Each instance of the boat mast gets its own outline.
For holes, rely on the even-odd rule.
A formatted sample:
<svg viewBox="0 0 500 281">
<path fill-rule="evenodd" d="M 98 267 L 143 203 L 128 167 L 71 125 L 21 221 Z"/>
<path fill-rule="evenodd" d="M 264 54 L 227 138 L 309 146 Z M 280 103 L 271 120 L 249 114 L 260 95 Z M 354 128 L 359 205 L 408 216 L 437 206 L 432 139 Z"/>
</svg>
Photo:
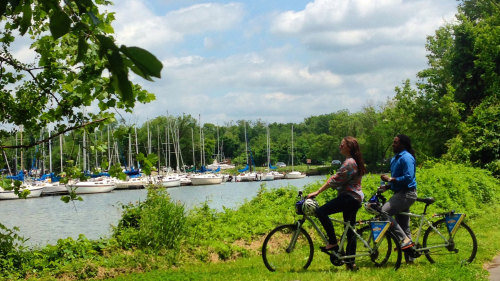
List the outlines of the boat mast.
<svg viewBox="0 0 500 281">
<path fill-rule="evenodd" d="M 20 156 L 21 160 L 20 163 L 21 161 L 21 169 L 24 173 L 24 167 L 23 150 L 25 149 L 21 148 Z M 20 128 L 20 143 L 22 146 L 23 142 L 23 125 L 21 125 Z"/>
<path fill-rule="evenodd" d="M 216 159 L 219 164 L 221 161 L 221 157 L 220 152 L 221 154 L 221 149 L 219 139 L 219 128 L 217 124 L 217 131 L 216 129 L 217 135 L 217 152 Z"/>
<path fill-rule="evenodd" d="M 193 162 L 193 167 L 196 167 L 195 156 L 195 152 L 194 137 L 194 130 L 195 129 L 191 128 L 192 136 L 192 146 Z"/>
<path fill-rule="evenodd" d="M 199 120 L 200 136 L 200 158 L 201 166 L 203 166 L 203 154 L 202 137 L 202 127 L 201 120 L 201 116 L 199 113 Z"/>
<path fill-rule="evenodd" d="M 160 135 L 160 129 L 158 125 L 157 127 L 157 131 L 158 133 L 157 140 L 158 144 L 157 142 L 158 164 L 158 175 L 160 175 L 161 161 L 161 152 Z"/>
<path fill-rule="evenodd" d="M 131 139 L 131 135 L 129 132 L 128 143 L 128 167 L 131 171 L 132 164 L 133 166 L 132 161 L 132 148 Z"/>
<path fill-rule="evenodd" d="M 148 155 L 151 154 L 151 138 L 149 125 L 149 121 L 147 121 L 147 153 Z"/>
<path fill-rule="evenodd" d="M 167 121 L 167 126 L 165 126 L 165 166 L 167 170 L 168 171 L 170 167 L 170 155 L 169 138 L 169 121 Z"/>
<path fill-rule="evenodd" d="M 244 122 L 244 128 L 245 144 L 246 159 L 246 163 L 250 168 L 251 166 L 250 164 L 249 166 L 248 155 L 248 148 L 247 135 L 246 126 L 246 122 Z M 251 172 L 251 167 L 250 170 Z"/>
<path fill-rule="evenodd" d="M 138 145 L 137 134 L 137 129 L 134 125 L 135 133 L 135 139 L 136 153 L 137 169 L 140 169 L 140 165 L 138 159 L 137 161 L 137 156 L 139 153 Z"/>
<path fill-rule="evenodd" d="M 109 124 L 107 127 L 107 143 L 108 159 L 108 170 L 110 169 L 111 165 L 111 156 L 110 139 L 110 133 Z"/>
<path fill-rule="evenodd" d="M 294 171 L 294 143 L 293 139 L 294 135 L 293 130 L 293 123 L 292 125 L 292 129 L 291 144 L 291 153 L 292 157 L 291 161 L 292 165 L 292 171 Z"/>
<path fill-rule="evenodd" d="M 267 125 L 266 129 L 267 133 L 267 169 L 269 172 L 270 166 L 270 137 L 269 128 Z"/>
<path fill-rule="evenodd" d="M 8 169 L 9 175 L 13 176 L 12 175 L 12 173 L 9 165 L 8 160 L 6 153 L 4 149 L 2 149 L 2 153 L 4 157 L 4 159 L 6 163 Z"/>
<path fill-rule="evenodd" d="M 180 146 L 180 130 L 181 129 L 177 128 L 177 141 L 178 159 L 177 163 L 178 169 L 180 172 L 182 167 L 183 168 L 185 172 L 184 164 L 182 156 L 182 152 Z"/>
<path fill-rule="evenodd" d="M 18 143 L 18 135 L 16 131 L 15 136 L 15 142 L 16 146 L 15 153 L 15 164 L 14 171 L 17 175 L 18 161 L 18 151 L 17 147 Z"/>
<path fill-rule="evenodd" d="M 53 168 L 52 163 L 52 150 L 51 145 L 52 147 L 51 131 L 49 130 L 48 129 L 49 139 L 49 173 L 52 173 L 53 169 L 51 168 Z"/>
<path fill-rule="evenodd" d="M 98 151 L 99 150 L 95 149 L 95 164 L 96 170 L 99 166 L 98 161 Z M 94 130 L 94 135 L 95 145 L 97 145 L 97 130 Z"/>
<path fill-rule="evenodd" d="M 63 171 L 63 134 L 61 134 L 59 135 L 60 147 L 60 168 L 62 174 Z"/>
<path fill-rule="evenodd" d="M 82 145 L 83 149 L 82 155 L 83 159 L 83 171 L 85 172 L 87 167 L 86 156 L 86 130 L 84 129 L 83 137 L 83 141 Z"/>
</svg>

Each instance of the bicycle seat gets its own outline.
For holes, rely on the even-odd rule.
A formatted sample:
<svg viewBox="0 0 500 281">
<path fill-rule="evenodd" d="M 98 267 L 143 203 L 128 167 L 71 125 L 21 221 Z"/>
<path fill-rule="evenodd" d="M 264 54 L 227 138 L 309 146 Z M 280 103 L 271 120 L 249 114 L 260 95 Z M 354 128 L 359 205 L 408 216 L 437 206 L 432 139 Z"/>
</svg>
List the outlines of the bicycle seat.
<svg viewBox="0 0 500 281">
<path fill-rule="evenodd" d="M 417 198 L 416 201 L 422 202 L 428 205 L 432 204 L 433 203 L 436 201 L 433 197 L 428 197 L 426 198 Z"/>
</svg>

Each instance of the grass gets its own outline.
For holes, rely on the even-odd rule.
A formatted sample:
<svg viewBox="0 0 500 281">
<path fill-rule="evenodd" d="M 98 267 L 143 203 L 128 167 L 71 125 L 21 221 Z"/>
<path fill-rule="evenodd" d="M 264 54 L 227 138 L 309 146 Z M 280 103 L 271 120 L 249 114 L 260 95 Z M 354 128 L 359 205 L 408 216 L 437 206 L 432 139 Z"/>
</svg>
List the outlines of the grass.
<svg viewBox="0 0 500 281">
<path fill-rule="evenodd" d="M 253 256 L 246 258 L 240 258 L 226 262 L 204 263 L 199 262 L 187 263 L 176 268 L 165 270 L 158 270 L 142 273 L 134 273 L 107 280 L 118 280 L 122 281 L 129 280 L 237 280 L 241 281 L 250 280 L 369 280 L 377 281 L 396 280 L 419 280 L 488 280 L 489 274 L 484 267 L 500 252 L 500 240 L 499 221 L 500 205 L 487 207 L 492 211 L 467 222 L 474 231 L 478 240 L 478 253 L 475 260 L 470 265 L 462 266 L 445 262 L 430 264 L 424 256 L 418 258 L 413 265 L 403 264 L 399 270 L 395 271 L 390 268 L 377 268 L 373 266 L 360 268 L 357 272 L 346 271 L 344 267 L 335 267 L 329 263 L 328 257 L 316 250 L 314 259 L 308 270 L 300 272 L 269 272 L 265 267 L 260 256 Z"/>
</svg>

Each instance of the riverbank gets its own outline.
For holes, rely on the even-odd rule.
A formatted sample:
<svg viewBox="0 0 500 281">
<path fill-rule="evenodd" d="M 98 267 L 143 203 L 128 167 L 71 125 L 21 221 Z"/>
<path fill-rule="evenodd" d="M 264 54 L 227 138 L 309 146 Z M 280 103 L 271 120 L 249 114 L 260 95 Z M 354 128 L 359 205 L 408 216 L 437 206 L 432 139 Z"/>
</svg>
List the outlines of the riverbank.
<svg viewBox="0 0 500 281">
<path fill-rule="evenodd" d="M 165 191 L 153 189 L 140 204 L 127 206 L 124 214 L 110 239 L 92 240 L 81 237 L 77 240 L 69 239 L 58 241 L 57 245 L 45 247 L 35 251 L 11 251 L 0 264 L 2 277 L 12 280 L 29 278 L 43 280 L 64 279 L 93 279 L 142 280 L 225 280 L 325 280 L 329 279 L 344 280 L 366 279 L 375 280 L 488 280 L 488 272 L 482 266 L 490 262 L 495 254 L 500 251 L 499 220 L 495 214 L 500 213 L 500 186 L 498 180 L 493 178 L 485 171 L 460 165 L 442 164 L 434 164 L 430 167 L 417 170 L 420 196 L 432 196 L 438 200 L 430 208 L 429 213 L 436 213 L 448 210 L 467 210 L 466 223 L 474 230 L 478 243 L 478 252 L 473 262 L 465 267 L 445 259 L 431 265 L 422 255 L 413 266 L 404 265 L 395 273 L 391 265 L 377 269 L 369 259 L 356 259 L 361 271 L 354 273 L 345 271 L 344 267 L 333 267 L 328 258 L 317 250 L 310 268 L 303 272 L 270 273 L 263 265 L 259 250 L 264 237 L 277 225 L 294 222 L 298 217 L 295 213 L 295 203 L 297 199 L 297 187 L 289 186 L 273 189 L 260 187 L 253 199 L 247 200 L 236 208 L 224 208 L 218 211 L 208 207 L 208 201 L 186 213 L 182 204 L 174 203 Z M 367 174 L 363 180 L 363 190 L 367 196 L 375 191 L 379 182 L 378 175 Z M 334 190 L 328 189 L 317 198 L 320 205 L 336 195 Z M 306 193 L 317 189 L 323 181 L 300 186 Z M 358 219 L 366 219 L 371 215 L 360 209 Z M 417 212 L 421 211 L 422 205 L 416 203 L 412 210 Z"/>
<path fill-rule="evenodd" d="M 55 244 L 58 239 L 64 239 L 70 237 L 77 239 L 80 234 L 84 234 L 87 238 L 92 240 L 109 237 L 111 233 L 111 225 L 116 226 L 122 215 L 123 210 L 121 206 L 146 200 L 148 191 L 144 189 L 116 190 L 106 193 L 81 195 L 84 201 L 76 201 L 66 204 L 61 201 L 59 196 L 52 196 L 20 200 L 14 200 L 0 201 L 0 212 L 3 216 L 0 222 L 9 228 L 18 227 L 20 236 L 31 238 L 25 243 L 29 246 L 43 246 L 47 244 Z M 265 185 L 269 189 L 275 189 L 280 187 L 293 186 L 301 187 L 311 182 L 324 180 L 323 176 L 311 176 L 301 179 L 286 179 L 264 182 L 234 182 L 215 185 L 169 187 L 167 191 L 173 201 L 182 203 L 187 211 L 206 203 L 208 207 L 217 211 L 221 211 L 225 208 L 235 209 L 245 202 L 250 200 L 257 195 L 261 185 Z"/>
</svg>

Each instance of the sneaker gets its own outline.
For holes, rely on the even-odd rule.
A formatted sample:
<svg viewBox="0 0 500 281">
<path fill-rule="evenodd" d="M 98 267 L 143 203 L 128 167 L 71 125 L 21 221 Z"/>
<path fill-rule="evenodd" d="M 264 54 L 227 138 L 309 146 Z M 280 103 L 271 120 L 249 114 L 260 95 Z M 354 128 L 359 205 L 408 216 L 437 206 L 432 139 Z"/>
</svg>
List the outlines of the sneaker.
<svg viewBox="0 0 500 281">
<path fill-rule="evenodd" d="M 401 244 L 401 250 L 405 250 L 410 248 L 414 246 L 414 245 L 413 241 L 410 240 L 410 241 Z"/>
</svg>

